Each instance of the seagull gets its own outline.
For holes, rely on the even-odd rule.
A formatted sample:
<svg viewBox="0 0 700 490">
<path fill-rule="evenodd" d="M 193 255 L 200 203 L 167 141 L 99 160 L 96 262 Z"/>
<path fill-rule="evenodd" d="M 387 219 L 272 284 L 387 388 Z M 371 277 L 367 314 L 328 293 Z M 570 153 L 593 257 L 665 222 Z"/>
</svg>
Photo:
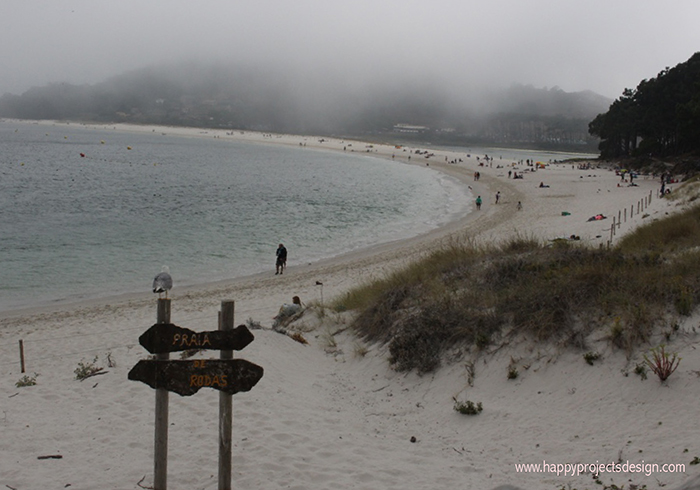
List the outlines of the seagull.
<svg viewBox="0 0 700 490">
<path fill-rule="evenodd" d="M 169 273 L 169 269 L 167 266 L 163 266 L 161 272 L 154 277 L 153 284 L 153 292 L 158 293 L 160 298 L 162 293 L 165 293 L 165 297 L 167 298 L 168 292 L 173 286 L 173 282 L 172 278 Z"/>
</svg>

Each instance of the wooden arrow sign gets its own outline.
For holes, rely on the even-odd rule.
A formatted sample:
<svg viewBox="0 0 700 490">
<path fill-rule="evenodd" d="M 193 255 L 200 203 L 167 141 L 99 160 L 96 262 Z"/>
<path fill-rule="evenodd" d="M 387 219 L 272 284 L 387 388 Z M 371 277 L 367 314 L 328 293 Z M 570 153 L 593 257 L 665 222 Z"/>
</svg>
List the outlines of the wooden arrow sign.
<svg viewBox="0 0 700 490">
<path fill-rule="evenodd" d="M 206 332 L 197 332 L 168 323 L 156 323 L 139 337 L 139 343 L 151 353 L 165 353 L 195 349 L 230 350 L 241 350 L 254 340 L 254 336 L 245 325 L 241 325 L 231 330 L 221 330 Z"/>
<path fill-rule="evenodd" d="M 141 360 L 134 366 L 128 374 L 128 379 L 143 382 L 155 389 L 163 388 L 183 396 L 189 396 L 194 394 L 204 387 L 210 387 L 231 394 L 250 391 L 263 376 L 263 368 L 244 359 L 232 359 L 228 360 Z"/>
</svg>

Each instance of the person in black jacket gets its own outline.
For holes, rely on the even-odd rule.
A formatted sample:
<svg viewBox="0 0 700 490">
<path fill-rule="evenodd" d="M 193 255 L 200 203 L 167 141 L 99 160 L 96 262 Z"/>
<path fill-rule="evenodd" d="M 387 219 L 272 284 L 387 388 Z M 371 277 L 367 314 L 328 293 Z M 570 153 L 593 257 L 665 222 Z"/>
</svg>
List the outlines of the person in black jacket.
<svg viewBox="0 0 700 490">
<path fill-rule="evenodd" d="M 282 243 L 280 243 L 276 252 L 276 274 L 283 274 L 284 270 L 286 267 L 287 253 L 286 249 Z"/>
</svg>

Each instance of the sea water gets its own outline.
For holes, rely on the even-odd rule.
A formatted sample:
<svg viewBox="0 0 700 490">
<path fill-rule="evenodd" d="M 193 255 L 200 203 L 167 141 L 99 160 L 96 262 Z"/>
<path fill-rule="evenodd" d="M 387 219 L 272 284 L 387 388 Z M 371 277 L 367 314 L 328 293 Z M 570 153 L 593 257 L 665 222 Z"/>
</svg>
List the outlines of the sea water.
<svg viewBox="0 0 700 490">
<path fill-rule="evenodd" d="M 363 153 L 345 153 L 242 142 L 224 138 L 175 136 L 161 133 L 132 133 L 64 124 L 50 125 L 0 121 L 0 311 L 133 292 L 150 293 L 151 281 L 162 265 L 168 265 L 176 286 L 193 285 L 274 270 L 275 249 L 280 242 L 288 248 L 290 273 L 295 265 L 305 264 L 381 243 L 416 236 L 466 214 L 471 208 L 471 196 L 467 187 L 429 168 L 375 158 Z"/>
<path fill-rule="evenodd" d="M 599 155 L 586 152 L 574 152 L 570 151 L 566 152 L 527 149 L 484 147 L 450 147 L 449 150 L 454 152 L 463 153 L 475 157 L 492 159 L 493 166 L 503 165 L 504 166 L 515 163 L 524 165 L 529 160 L 531 164 L 538 162 L 546 164 L 560 162 L 573 159 L 596 159 Z"/>
</svg>

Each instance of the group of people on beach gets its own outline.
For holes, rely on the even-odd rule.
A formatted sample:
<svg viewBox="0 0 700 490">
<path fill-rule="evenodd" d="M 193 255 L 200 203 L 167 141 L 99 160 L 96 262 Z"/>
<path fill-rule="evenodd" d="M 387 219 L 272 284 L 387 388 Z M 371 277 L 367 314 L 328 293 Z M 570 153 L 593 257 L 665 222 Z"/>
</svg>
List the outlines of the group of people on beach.
<svg viewBox="0 0 700 490">
<path fill-rule="evenodd" d="M 480 210 L 482 205 L 483 201 L 480 195 L 478 195 L 475 201 L 477 211 L 478 210 Z M 495 204 L 499 204 L 501 195 L 500 191 L 497 191 L 497 192 L 495 196 Z M 517 209 L 518 211 L 522 210 L 523 206 L 521 201 L 518 201 L 517 205 Z"/>
<path fill-rule="evenodd" d="M 663 173 L 661 176 L 661 186 L 659 194 L 661 198 L 662 197 L 666 196 L 666 195 L 671 193 L 671 189 L 666 187 L 666 184 L 670 183 L 674 183 L 671 174 Z"/>
</svg>

